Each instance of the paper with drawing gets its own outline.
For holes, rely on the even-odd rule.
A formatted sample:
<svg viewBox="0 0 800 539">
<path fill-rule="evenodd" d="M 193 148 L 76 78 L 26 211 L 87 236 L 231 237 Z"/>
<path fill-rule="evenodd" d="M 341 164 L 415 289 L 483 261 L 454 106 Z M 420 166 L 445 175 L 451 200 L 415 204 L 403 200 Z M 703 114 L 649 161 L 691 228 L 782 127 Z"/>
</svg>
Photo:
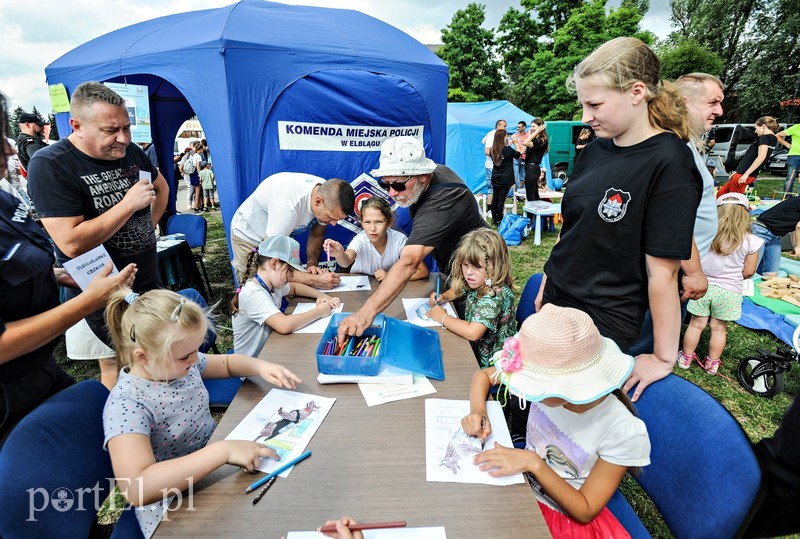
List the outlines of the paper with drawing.
<svg viewBox="0 0 800 539">
<path fill-rule="evenodd" d="M 420 316 L 423 312 L 427 313 L 428 302 L 428 298 L 402 298 L 403 305 L 408 322 L 423 327 L 436 327 L 440 326 L 440 321 L 433 320 L 427 317 L 427 315 Z M 459 318 L 450 303 L 445 303 L 443 306 L 448 315 L 454 318 Z"/>
<path fill-rule="evenodd" d="M 321 318 L 293 332 L 295 333 L 324 333 L 331 319 L 331 315 Z M 316 307 L 316 303 L 298 303 L 295 308 L 292 314 L 301 314 L 312 310 Z M 344 306 L 343 303 L 336 308 L 331 310 L 331 313 L 341 313 Z"/>
<path fill-rule="evenodd" d="M 352 291 L 370 291 L 371 289 L 368 276 L 341 276 L 340 284 L 334 288 L 327 290 L 319 289 L 324 291 L 327 294 Z"/>
<path fill-rule="evenodd" d="M 232 440 L 247 440 L 259 442 L 276 451 L 280 457 L 280 462 L 264 458 L 258 469 L 266 473 L 276 470 L 281 464 L 300 456 L 332 407 L 336 399 L 277 389 L 272 389 L 234 429 L 225 439 Z M 287 478 L 291 468 L 279 475 Z"/>
<path fill-rule="evenodd" d="M 480 438 L 467 436 L 461 428 L 461 419 L 468 414 L 470 409 L 468 400 L 427 399 L 425 405 L 426 453 L 426 471 L 427 481 L 434 482 L 479 483 L 494 485 L 507 485 L 523 483 L 523 476 L 519 474 L 495 478 L 473 464 L 473 456 L 481 451 Z M 484 444 L 486 449 L 494 447 L 495 441 L 506 447 L 513 446 L 500 403 L 490 400 L 487 404 L 487 413 L 493 431 Z"/>
</svg>

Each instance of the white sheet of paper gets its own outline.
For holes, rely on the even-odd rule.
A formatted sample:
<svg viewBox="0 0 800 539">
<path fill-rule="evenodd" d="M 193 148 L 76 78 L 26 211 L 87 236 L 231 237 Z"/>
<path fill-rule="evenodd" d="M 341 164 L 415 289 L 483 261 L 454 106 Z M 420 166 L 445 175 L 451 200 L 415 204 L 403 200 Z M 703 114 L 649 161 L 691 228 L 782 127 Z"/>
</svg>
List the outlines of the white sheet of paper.
<svg viewBox="0 0 800 539">
<path fill-rule="evenodd" d="M 371 384 L 359 383 L 359 387 L 364 397 L 368 407 L 374 406 L 400 400 L 403 400 L 425 395 L 436 393 L 436 390 L 430 381 L 422 374 L 413 373 L 413 385 L 377 384 Z"/>
<path fill-rule="evenodd" d="M 744 279 L 743 284 L 743 290 L 742 295 L 746 297 L 754 297 L 755 291 L 754 281 L 751 277 L 750 279 Z"/>
<path fill-rule="evenodd" d="M 427 298 L 402 298 L 403 305 L 408 322 L 419 326 L 428 327 L 436 327 L 440 326 L 440 321 L 436 321 L 429 318 L 422 318 L 417 314 L 417 310 L 420 306 L 428 303 L 429 299 Z M 447 303 L 442 306 L 448 314 L 454 318 L 459 318 L 450 303 Z"/>
<path fill-rule="evenodd" d="M 101 244 L 93 249 L 68 261 L 63 264 L 64 268 L 73 278 L 81 289 L 85 290 L 91 281 L 107 262 L 111 262 L 110 256 L 105 247 Z M 111 273 L 112 275 L 119 272 L 115 265 Z"/>
<path fill-rule="evenodd" d="M 160 239 L 157 243 L 157 252 L 160 252 L 184 241 L 186 241 L 182 239 Z"/>
<path fill-rule="evenodd" d="M 505 486 L 524 482 L 522 474 L 518 474 L 496 478 L 489 475 L 487 471 L 482 471 L 472 463 L 473 456 L 481 451 L 480 438 L 467 436 L 461 428 L 461 419 L 470 413 L 469 400 L 426 399 L 425 407 L 426 453 L 426 476 L 428 482 L 447 482 L 484 484 Z M 495 442 L 507 447 L 513 446 L 500 403 L 489 400 L 486 404 L 488 418 L 491 423 L 492 433 L 487 439 L 485 445 L 486 450 L 493 447 Z"/>
<path fill-rule="evenodd" d="M 139 179 L 140 181 L 144 179 L 145 180 L 149 182 L 147 183 L 152 183 L 152 175 L 150 171 L 140 170 L 139 173 Z"/>
<path fill-rule="evenodd" d="M 294 332 L 295 333 L 317 333 L 321 334 L 325 332 L 331 319 L 331 315 L 319 319 Z M 317 303 L 298 303 L 295 308 L 292 314 L 301 314 L 313 310 Z M 341 313 L 345 304 L 342 303 L 338 308 L 332 309 L 331 313 Z"/>
<path fill-rule="evenodd" d="M 355 375 L 340 375 L 319 373 L 317 379 L 320 384 L 349 383 L 379 384 L 392 385 L 403 385 L 410 386 L 413 382 L 413 373 L 404 369 L 381 363 L 379 373 L 375 376 Z"/>
<path fill-rule="evenodd" d="M 263 459 L 258 469 L 263 472 L 270 473 L 285 463 L 301 455 L 337 399 L 278 389 L 272 389 L 234 429 L 225 439 L 230 440 L 247 440 L 260 442 L 276 451 L 282 460 Z M 284 479 L 292 471 L 293 467 L 280 474 Z"/>
<path fill-rule="evenodd" d="M 397 528 L 366 530 L 363 531 L 364 539 L 446 539 L 445 527 L 418 527 L 416 528 Z M 320 532 L 312 531 L 301 532 L 295 531 L 287 533 L 287 539 L 327 539 L 329 538 Z"/>
<path fill-rule="evenodd" d="M 328 290 L 318 289 L 323 291 L 328 294 L 337 292 L 358 291 L 370 291 L 371 289 L 368 276 L 348 276 L 342 275 L 340 284 L 336 287 Z"/>
</svg>

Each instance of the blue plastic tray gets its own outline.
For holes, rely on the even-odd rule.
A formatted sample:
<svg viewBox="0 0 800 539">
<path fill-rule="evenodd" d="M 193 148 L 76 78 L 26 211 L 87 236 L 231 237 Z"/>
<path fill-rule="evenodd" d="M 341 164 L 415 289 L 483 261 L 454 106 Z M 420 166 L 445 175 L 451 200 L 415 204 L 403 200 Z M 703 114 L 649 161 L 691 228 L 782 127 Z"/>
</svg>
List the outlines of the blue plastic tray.
<svg viewBox="0 0 800 539">
<path fill-rule="evenodd" d="M 381 362 L 411 371 L 438 380 L 445 380 L 442 352 L 438 332 L 380 314 L 375 319 L 372 324 L 363 334 L 367 336 L 376 335 L 381 338 L 381 345 L 378 355 L 374 357 L 336 356 L 322 354 L 326 343 L 337 335 L 339 323 L 352 313 L 335 313 L 332 318 L 318 345 L 316 353 L 319 372 L 326 374 L 375 375 L 379 372 Z"/>
</svg>

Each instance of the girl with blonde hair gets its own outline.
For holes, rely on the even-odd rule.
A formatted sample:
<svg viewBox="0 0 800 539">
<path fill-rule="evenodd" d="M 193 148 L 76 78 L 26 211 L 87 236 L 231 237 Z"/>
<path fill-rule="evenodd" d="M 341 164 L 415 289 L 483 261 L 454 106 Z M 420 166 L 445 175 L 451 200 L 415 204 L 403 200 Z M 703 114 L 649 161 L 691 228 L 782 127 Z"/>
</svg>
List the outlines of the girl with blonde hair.
<svg viewBox="0 0 800 539">
<path fill-rule="evenodd" d="M 689 300 L 687 309 L 693 316 L 684 336 L 683 349 L 678 355 L 679 368 L 688 369 L 694 361 L 710 374 L 716 374 L 721 363 L 720 357 L 725 348 L 727 322 L 738 320 L 741 316 L 743 281 L 755 273 L 758 262 L 758 252 L 765 242 L 751 233 L 751 221 L 747 198 L 741 193 L 727 193 L 717 199 L 718 231 L 707 254 L 700 261 L 709 284 L 708 291 L 700 300 Z M 695 353 L 700 337 L 707 324 L 711 329 L 708 353 L 702 361 Z"/>
<path fill-rule="evenodd" d="M 128 501 L 137 507 L 137 520 L 148 538 L 166 510 L 157 505 L 170 503 L 165 494 L 174 488 L 181 492 L 226 463 L 253 471 L 264 457 L 279 458 L 272 449 L 251 441 L 222 440 L 206 445 L 215 427 L 209 408 L 208 395 L 201 378 L 258 376 L 279 387 L 294 389 L 301 380 L 285 367 L 239 354 L 204 354 L 197 351 L 205 339 L 209 326 L 207 315 L 199 305 L 169 290 L 152 290 L 139 296 L 126 287 L 111 295 L 105 314 L 107 325 L 123 368 L 105 406 L 103 416 L 105 436 L 104 446 L 109 451 L 118 487 Z"/>
<path fill-rule="evenodd" d="M 469 340 L 480 367 L 488 367 L 492 355 L 503 346 L 505 339 L 513 335 L 516 329 L 513 284 L 511 264 L 507 246 L 501 236 L 493 230 L 484 228 L 472 231 L 463 237 L 452 259 L 450 288 L 437 297 L 433 292 L 429 300 L 431 307 L 428 317 L 441 323 L 441 327 Z M 466 296 L 465 320 L 450 317 L 440 305 Z"/>
<path fill-rule="evenodd" d="M 535 304 L 548 303 L 577 308 L 589 314 L 603 336 L 613 339 L 625 351 L 639 334 L 645 310 L 649 307 L 654 321 L 655 353 L 640 355 L 626 390 L 638 382 L 634 401 L 645 386 L 672 371 L 680 339 L 680 312 L 678 284 L 680 261 L 691 257 L 694 220 L 703 184 L 687 142 L 690 138 L 690 124 L 684 99 L 672 84 L 659 79 L 660 62 L 649 46 L 634 38 L 616 38 L 600 46 L 576 67 L 568 82 L 577 92 L 583 111 L 582 122 L 588 124 L 599 138 L 587 146 L 576 164 L 562 203 L 563 224 L 559 238 L 545 266 L 545 277 Z"/>
</svg>

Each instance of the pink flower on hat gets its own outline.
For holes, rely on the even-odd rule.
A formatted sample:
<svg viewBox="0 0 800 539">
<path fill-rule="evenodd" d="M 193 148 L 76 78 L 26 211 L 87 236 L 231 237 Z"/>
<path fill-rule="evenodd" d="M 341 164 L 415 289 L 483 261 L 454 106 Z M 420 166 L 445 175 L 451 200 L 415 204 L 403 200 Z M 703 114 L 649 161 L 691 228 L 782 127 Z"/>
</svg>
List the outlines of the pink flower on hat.
<svg viewBox="0 0 800 539">
<path fill-rule="evenodd" d="M 501 371 L 508 373 L 512 373 L 516 372 L 521 368 L 523 363 L 522 356 L 520 352 L 520 347 L 519 340 L 515 337 L 510 337 L 505 342 L 498 365 Z"/>
</svg>

